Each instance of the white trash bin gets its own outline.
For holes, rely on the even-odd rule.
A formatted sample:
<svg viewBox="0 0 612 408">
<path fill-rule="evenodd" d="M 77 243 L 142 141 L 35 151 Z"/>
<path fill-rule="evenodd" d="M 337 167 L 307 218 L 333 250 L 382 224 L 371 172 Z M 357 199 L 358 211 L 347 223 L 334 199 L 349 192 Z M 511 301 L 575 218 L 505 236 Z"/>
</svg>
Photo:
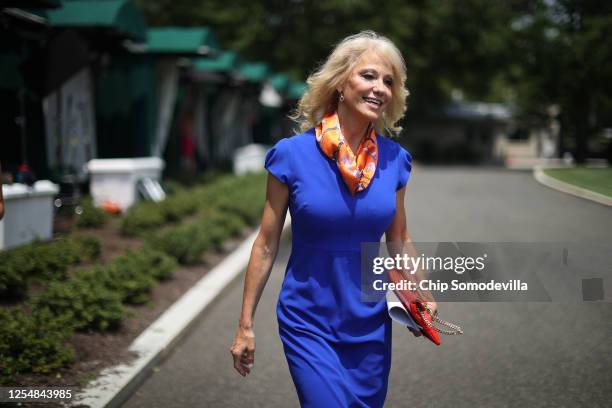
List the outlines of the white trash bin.
<svg viewBox="0 0 612 408">
<path fill-rule="evenodd" d="M 264 163 L 267 150 L 265 146 L 258 144 L 250 144 L 243 147 L 236 149 L 233 155 L 233 170 L 236 175 L 243 175 L 249 172 L 259 172 L 264 170 Z"/>
<path fill-rule="evenodd" d="M 5 208 L 4 218 L 0 222 L 0 249 L 6 249 L 30 242 L 37 238 L 47 240 L 52 237 L 53 227 L 53 213 L 54 209 L 53 202 L 55 196 L 59 191 L 59 187 L 48 180 L 36 181 L 32 187 L 18 183 L 10 185 L 2 185 Z"/>
<path fill-rule="evenodd" d="M 117 204 L 124 212 L 132 206 L 137 203 L 139 198 L 137 188 L 138 181 L 145 178 L 157 181 L 161 180 L 161 174 L 164 167 L 164 160 L 154 157 L 147 157 L 145 158 L 105 159 L 94 159 L 88 162 L 87 166 L 90 174 L 90 193 L 94 201 L 95 205 L 99 206 L 103 202 L 108 201 Z"/>
</svg>

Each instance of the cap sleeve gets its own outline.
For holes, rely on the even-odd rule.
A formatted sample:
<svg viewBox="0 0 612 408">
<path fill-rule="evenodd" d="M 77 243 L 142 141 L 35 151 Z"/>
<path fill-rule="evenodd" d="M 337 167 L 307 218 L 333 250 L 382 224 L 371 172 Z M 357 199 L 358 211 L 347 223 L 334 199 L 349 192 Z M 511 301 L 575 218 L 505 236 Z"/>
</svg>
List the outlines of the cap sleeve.
<svg viewBox="0 0 612 408">
<path fill-rule="evenodd" d="M 409 152 L 400 146 L 399 149 L 398 162 L 399 172 L 398 183 L 396 189 L 396 191 L 404 187 L 407 183 L 409 179 L 412 167 L 412 158 Z"/>
<path fill-rule="evenodd" d="M 285 138 L 278 141 L 266 154 L 264 167 L 276 178 L 285 184 L 290 185 L 292 178 L 290 150 L 288 140 L 289 139 Z"/>
</svg>

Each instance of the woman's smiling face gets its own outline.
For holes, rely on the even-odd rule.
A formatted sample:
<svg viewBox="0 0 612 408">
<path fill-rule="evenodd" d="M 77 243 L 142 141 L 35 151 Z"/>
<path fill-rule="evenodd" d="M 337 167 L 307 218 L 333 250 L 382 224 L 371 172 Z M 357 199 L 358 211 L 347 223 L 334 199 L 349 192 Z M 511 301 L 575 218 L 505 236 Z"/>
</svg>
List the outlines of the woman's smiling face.
<svg viewBox="0 0 612 408">
<path fill-rule="evenodd" d="M 344 101 L 340 102 L 347 110 L 361 119 L 371 122 L 377 121 L 391 101 L 393 96 L 393 83 L 394 79 L 392 66 L 375 51 L 370 50 L 363 53 L 346 82 L 343 88 L 339 89 L 343 92 L 344 97 Z"/>
</svg>

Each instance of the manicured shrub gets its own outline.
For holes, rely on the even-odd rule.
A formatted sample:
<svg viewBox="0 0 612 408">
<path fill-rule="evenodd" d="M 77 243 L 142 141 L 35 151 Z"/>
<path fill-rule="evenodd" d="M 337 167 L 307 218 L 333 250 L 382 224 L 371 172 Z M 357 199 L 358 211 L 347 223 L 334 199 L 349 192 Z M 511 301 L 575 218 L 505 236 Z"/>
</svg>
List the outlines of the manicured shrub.
<svg viewBox="0 0 612 408">
<path fill-rule="evenodd" d="M 223 242 L 232 236 L 231 231 L 223 225 L 223 216 L 217 217 L 204 217 L 198 220 L 195 224 L 197 226 L 199 235 L 205 237 L 211 244 L 217 250 L 221 249 Z"/>
<path fill-rule="evenodd" d="M 101 282 L 94 279 L 75 278 L 64 282 L 50 282 L 46 290 L 33 299 L 33 309 L 38 310 L 45 308 L 49 310 L 53 315 L 70 323 L 75 330 L 86 331 L 90 330 L 99 331 L 105 331 L 114 330 L 118 328 L 125 315 L 125 311 L 121 303 L 120 295 L 110 290 Z"/>
<path fill-rule="evenodd" d="M 106 265 L 93 267 L 79 272 L 78 279 L 91 282 L 96 285 L 100 284 L 113 293 L 117 294 L 123 303 L 134 304 L 140 304 L 145 303 L 150 300 L 150 291 L 154 283 L 154 279 L 146 273 L 141 262 L 134 258 L 121 257 Z"/>
<path fill-rule="evenodd" d="M 166 230 L 150 237 L 148 242 L 152 247 L 161 251 L 171 256 L 182 264 L 192 264 L 199 261 L 204 251 L 212 247 L 213 244 L 209 238 L 201 233 L 197 225 L 193 224 L 179 225 Z"/>
<path fill-rule="evenodd" d="M 164 180 L 160 183 L 167 196 L 169 196 L 185 191 L 185 187 L 180 183 L 176 181 L 172 180 Z"/>
<path fill-rule="evenodd" d="M 240 215 L 247 225 L 252 225 L 259 221 L 263 207 L 263 201 L 265 193 L 265 175 L 259 174 L 250 174 L 243 177 L 239 177 L 227 175 L 221 176 L 216 175 L 206 184 L 196 186 L 188 191 L 172 183 L 168 183 L 175 194 L 169 194 L 167 198 L 160 203 L 142 202 L 131 209 L 124 217 L 121 228 L 123 235 L 139 235 L 168 223 L 178 222 L 188 216 L 207 209 L 219 209 L 227 213 L 234 213 Z"/>
<path fill-rule="evenodd" d="M 101 253 L 101 244 L 100 240 L 96 237 L 91 235 L 81 235 L 77 236 L 74 236 L 70 238 L 74 246 L 78 252 L 77 252 L 76 256 L 79 262 L 83 262 L 92 261 L 98 259 Z"/>
<path fill-rule="evenodd" d="M 134 304 L 141 304 L 150 301 L 150 293 L 156 279 L 169 279 L 178 265 L 174 259 L 162 252 L 146 246 L 142 250 L 128 251 L 115 259 L 107 265 L 100 265 L 87 269 L 79 271 L 75 278 L 90 282 L 95 285 L 100 284 L 120 297 L 123 303 Z"/>
<path fill-rule="evenodd" d="M 176 222 L 189 215 L 195 213 L 198 208 L 198 202 L 195 196 L 194 196 L 188 192 L 180 192 L 171 196 L 170 196 L 165 200 L 159 203 L 160 208 L 164 216 L 165 222 Z"/>
<path fill-rule="evenodd" d="M 0 252 L 0 295 L 16 299 L 22 297 L 26 294 L 29 280 L 35 279 L 44 281 L 49 280 L 66 280 L 69 266 L 82 262 L 95 260 L 100 254 L 100 242 L 96 237 L 90 236 L 77 236 L 79 237 L 62 238 L 46 243 L 36 241 L 32 243 L 5 251 Z"/>
<path fill-rule="evenodd" d="M 65 239 L 60 239 L 47 243 L 37 242 L 25 247 L 23 256 L 30 257 L 33 261 L 33 266 L 31 270 L 22 272 L 28 276 L 38 278 L 43 280 L 56 279 L 66 279 L 68 267 L 79 262 L 79 250 L 73 242 Z"/>
<path fill-rule="evenodd" d="M 235 214 L 228 214 L 224 218 L 221 223 L 225 229 L 229 232 L 230 236 L 235 236 L 239 234 L 247 225 L 241 217 Z"/>
<path fill-rule="evenodd" d="M 170 279 L 178 266 L 175 259 L 161 251 L 154 249 L 147 245 L 145 245 L 135 253 L 136 258 L 141 258 L 147 266 L 147 271 L 149 275 L 158 280 L 165 280 Z"/>
<path fill-rule="evenodd" d="M 82 213 L 76 216 L 76 223 L 77 227 L 82 228 L 99 228 L 103 226 L 107 221 L 108 215 L 105 211 L 99 208 L 95 207 L 90 196 L 81 201 Z"/>
<path fill-rule="evenodd" d="M 133 236 L 141 234 L 153 228 L 162 226 L 165 222 L 165 216 L 159 204 L 152 202 L 142 202 L 129 210 L 122 220 L 121 225 L 121 233 L 128 236 Z"/>
<path fill-rule="evenodd" d="M 0 369 L 0 382 L 7 385 L 12 383 L 14 376 L 21 373 L 48 373 L 70 364 L 74 361 L 74 356 L 71 350 L 64 345 L 65 340 L 72 334 L 71 327 L 65 320 L 56 318 L 48 309 L 42 308 L 34 311 L 32 315 L 27 315 L 21 308 L 0 308 Z"/>
<path fill-rule="evenodd" d="M 238 214 L 248 225 L 254 225 L 259 221 L 263 208 L 265 196 L 265 180 L 261 174 L 250 174 L 245 176 L 231 179 L 225 180 L 216 187 L 215 196 L 210 200 L 212 205 L 220 210 L 225 214 L 230 213 Z"/>
<path fill-rule="evenodd" d="M 20 298 L 24 296 L 27 291 L 28 285 L 28 275 L 23 272 L 33 269 L 33 260 L 28 257 L 19 255 L 23 252 L 15 249 L 11 251 L 0 252 L 0 296 L 4 298 Z"/>
</svg>

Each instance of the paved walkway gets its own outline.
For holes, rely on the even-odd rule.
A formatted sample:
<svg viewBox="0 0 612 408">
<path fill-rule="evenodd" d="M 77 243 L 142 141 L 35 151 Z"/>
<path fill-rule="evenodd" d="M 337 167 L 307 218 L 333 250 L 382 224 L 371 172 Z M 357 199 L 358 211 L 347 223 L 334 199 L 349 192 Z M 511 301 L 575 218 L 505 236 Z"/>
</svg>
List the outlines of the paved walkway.
<svg viewBox="0 0 612 408">
<path fill-rule="evenodd" d="M 524 405 L 530 407 L 609 406 L 612 394 L 612 304 L 555 304 L 551 303 L 509 304 L 454 304 L 441 304 L 441 313 L 451 321 L 461 322 L 466 334 L 455 338 L 444 338 L 444 345 L 438 348 L 413 337 L 398 325 L 394 326 L 392 371 L 386 407 L 499 407 Z M 529 172 L 512 172 L 495 169 L 451 168 L 419 168 L 413 174 L 406 202 L 409 229 L 415 241 L 579 241 L 612 243 L 612 209 L 549 189 L 538 184 Z M 235 282 L 203 316 L 194 329 L 124 406 L 130 407 L 294 407 L 298 404 L 277 333 L 275 305 L 289 251 L 288 245 L 283 245 L 258 309 L 255 327 L 257 342 L 255 369 L 245 380 L 233 371 L 229 348 L 239 316 L 242 282 Z"/>
</svg>

